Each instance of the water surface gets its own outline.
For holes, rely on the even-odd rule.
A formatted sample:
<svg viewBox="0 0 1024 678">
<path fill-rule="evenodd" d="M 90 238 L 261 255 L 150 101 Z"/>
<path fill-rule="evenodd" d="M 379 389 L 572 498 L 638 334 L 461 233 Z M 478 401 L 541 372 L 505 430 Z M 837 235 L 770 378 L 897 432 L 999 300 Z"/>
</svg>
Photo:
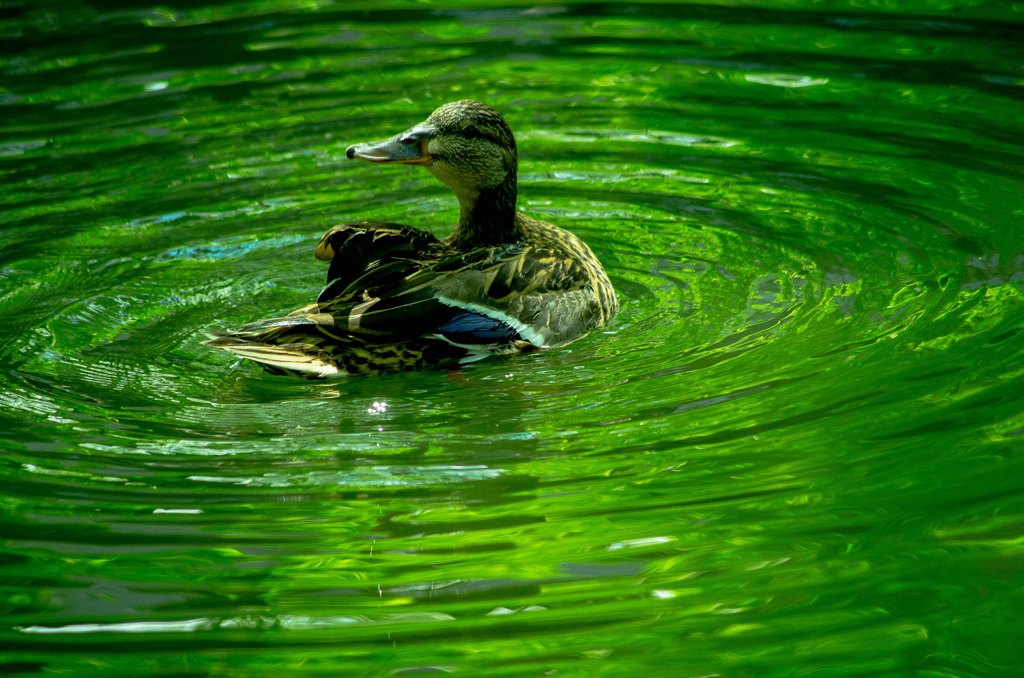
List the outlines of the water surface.
<svg viewBox="0 0 1024 678">
<path fill-rule="evenodd" d="M 1024 516 L 1024 358 L 1024 6 L 1019 3 L 861 2 L 634 3 L 186 1 L 127 9 L 119 2 L 14 1 L 0 10 L 0 671 L 86 675 L 383 675 L 438 671 L 467 675 L 1009 675 L 1020 665 Z M 482 98 L 506 114 L 520 145 L 520 209 L 578 232 L 605 262 L 622 302 L 615 324 L 565 349 L 439 371 L 316 382 L 275 377 L 203 345 L 204 332 L 286 312 L 315 298 L 326 272 L 311 253 L 328 225 L 367 218 L 406 222 L 444 234 L 458 215 L 454 197 L 424 171 L 345 161 L 344 146 L 403 130 L 449 99 Z"/>
</svg>

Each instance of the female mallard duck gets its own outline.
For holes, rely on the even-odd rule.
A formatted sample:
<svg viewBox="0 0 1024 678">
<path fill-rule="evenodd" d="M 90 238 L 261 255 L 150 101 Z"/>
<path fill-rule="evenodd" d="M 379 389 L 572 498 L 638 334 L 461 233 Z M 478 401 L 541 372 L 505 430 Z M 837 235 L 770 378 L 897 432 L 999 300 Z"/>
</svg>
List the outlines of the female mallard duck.
<svg viewBox="0 0 1024 678">
<path fill-rule="evenodd" d="M 325 233 L 315 251 L 316 258 L 330 263 L 326 286 L 316 302 L 285 317 L 258 322 L 215 335 L 208 343 L 257 362 L 271 371 L 321 377 L 338 374 L 367 374 L 431 366 L 453 366 L 494 354 L 507 354 L 565 345 L 608 323 L 618 308 L 612 285 L 590 247 L 568 231 L 517 212 L 517 152 L 514 138 L 504 119 L 494 109 L 475 101 L 460 101 L 442 105 L 422 123 L 386 141 L 349 146 L 346 156 L 372 162 L 421 165 L 454 190 L 460 202 L 460 221 L 444 241 L 422 230 L 391 223 L 365 222 L 336 226 Z"/>
</svg>

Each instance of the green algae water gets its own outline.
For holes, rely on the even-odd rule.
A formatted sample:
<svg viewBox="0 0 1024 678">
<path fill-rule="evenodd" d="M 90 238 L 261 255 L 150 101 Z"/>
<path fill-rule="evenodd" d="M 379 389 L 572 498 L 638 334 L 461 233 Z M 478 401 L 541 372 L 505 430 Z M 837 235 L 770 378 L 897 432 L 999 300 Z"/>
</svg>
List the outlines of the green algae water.
<svg viewBox="0 0 1024 678">
<path fill-rule="evenodd" d="M 1021 666 L 1024 565 L 1024 3 L 969 0 L 654 3 L 432 2 L 295 0 L 147 2 L 16 0 L 0 4 L 0 673 L 12 675 L 401 675 L 432 672 L 472 676 L 1014 675 Z M 520 209 L 579 233 L 605 262 L 622 304 L 614 325 L 564 349 L 478 363 L 462 369 L 319 381 L 275 377 L 202 344 L 207 332 L 287 312 L 316 298 L 326 271 L 311 253 L 331 224 L 368 218 L 404 222 L 445 234 L 458 215 L 454 197 L 423 170 L 346 161 L 345 145 L 405 130 L 446 100 L 480 98 L 504 112 L 520 143 Z"/>
</svg>

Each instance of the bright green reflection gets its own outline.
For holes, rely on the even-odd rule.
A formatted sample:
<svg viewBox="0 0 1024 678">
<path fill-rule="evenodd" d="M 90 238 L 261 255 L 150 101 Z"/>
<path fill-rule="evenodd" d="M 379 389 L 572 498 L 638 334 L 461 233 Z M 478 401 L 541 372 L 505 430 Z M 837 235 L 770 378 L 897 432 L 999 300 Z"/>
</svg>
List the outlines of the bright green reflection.
<svg viewBox="0 0 1024 678">
<path fill-rule="evenodd" d="M 1016 669 L 1024 477 L 1020 456 L 1024 271 L 1021 7 L 1012 3 L 617 3 L 341 3 L 270 0 L 125 8 L 116 3 L 28 2 L 8 6 L 0 30 L 0 214 L 0 673 L 384 675 L 431 670 L 476 675 L 698 675 L 849 674 L 1008 675 Z M 345 162 L 344 146 L 418 122 L 441 101 L 480 97 L 504 111 L 520 139 L 520 208 L 579 232 L 606 263 L 623 302 L 615 327 L 563 350 L 443 371 L 321 383 L 279 379 L 202 346 L 203 331 L 288 311 L 316 295 L 324 274 L 311 252 L 327 225 L 366 218 L 405 221 L 443 233 L 455 219 L 455 200 L 425 172 Z"/>
</svg>

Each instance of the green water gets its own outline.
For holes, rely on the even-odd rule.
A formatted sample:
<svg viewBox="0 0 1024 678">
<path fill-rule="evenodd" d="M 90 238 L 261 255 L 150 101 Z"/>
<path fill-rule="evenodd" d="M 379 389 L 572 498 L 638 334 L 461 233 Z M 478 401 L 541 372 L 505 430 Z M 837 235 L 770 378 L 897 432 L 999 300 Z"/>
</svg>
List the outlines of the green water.
<svg viewBox="0 0 1024 678">
<path fill-rule="evenodd" d="M 641 675 L 1014 675 L 1024 659 L 1020 619 L 1024 598 L 1024 3 L 972 1 L 619 3 L 258 1 L 137 3 L 16 0 L 0 4 L 0 674 L 63 675 Z M 463 369 L 314 382 L 275 377 L 203 345 L 204 332 L 283 313 L 314 299 L 326 273 L 311 252 L 330 224 L 369 218 L 406 222 L 444 234 L 458 216 L 454 197 L 424 171 L 345 161 L 344 146 L 406 129 L 448 99 L 481 98 L 504 112 L 520 141 L 520 209 L 579 233 L 607 265 L 622 306 L 613 326 L 565 349 L 479 363 Z"/>
</svg>

